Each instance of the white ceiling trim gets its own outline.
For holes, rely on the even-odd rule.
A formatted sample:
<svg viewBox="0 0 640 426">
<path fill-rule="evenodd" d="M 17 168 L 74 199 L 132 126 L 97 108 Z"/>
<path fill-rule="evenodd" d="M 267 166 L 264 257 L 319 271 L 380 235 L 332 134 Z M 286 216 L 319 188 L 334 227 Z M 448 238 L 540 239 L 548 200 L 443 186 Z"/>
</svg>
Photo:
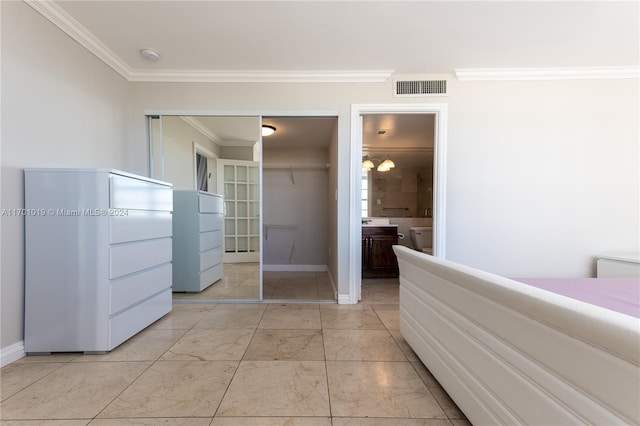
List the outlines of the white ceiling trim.
<svg viewBox="0 0 640 426">
<path fill-rule="evenodd" d="M 178 117 L 184 121 L 196 130 L 219 146 L 223 145 L 223 140 L 219 136 L 214 133 L 195 118 L 190 116 L 180 116 Z"/>
<path fill-rule="evenodd" d="M 378 83 L 387 81 L 394 71 L 388 70 L 332 71 L 241 70 L 133 70 L 117 55 L 87 29 L 52 0 L 23 0 L 31 7 L 97 57 L 129 81 L 136 82 L 203 82 L 228 83 Z M 455 69 L 455 73 L 459 81 L 549 80 L 640 78 L 640 68 L 636 66 L 624 67 L 570 68 L 495 68 Z"/>
<path fill-rule="evenodd" d="M 582 68 L 496 68 L 462 69 L 455 69 L 455 73 L 459 81 L 498 81 L 521 80 L 566 80 L 599 79 L 617 79 L 640 78 L 640 68 L 635 66 L 629 67 L 604 67 Z"/>
<path fill-rule="evenodd" d="M 333 71 L 265 71 L 257 70 L 245 71 L 183 70 L 167 70 L 159 71 L 133 70 L 117 55 L 87 29 L 52 0 L 23 0 L 30 6 L 97 57 L 129 81 L 136 82 L 209 82 L 232 83 L 244 82 L 259 83 L 323 83 L 327 82 L 340 83 L 361 83 L 384 82 L 393 74 L 393 70 Z"/>
<path fill-rule="evenodd" d="M 372 71 L 285 71 L 267 70 L 235 71 L 231 70 L 225 71 L 193 70 L 165 70 L 161 71 L 135 71 L 129 77 L 129 81 L 148 82 L 202 82 L 225 83 L 371 83 L 384 82 L 393 74 L 394 70 Z"/>
<path fill-rule="evenodd" d="M 121 75 L 127 79 L 131 74 L 131 70 L 125 62 L 82 25 L 53 1 L 49 0 L 23 0 L 29 5 L 56 26 Z"/>
</svg>

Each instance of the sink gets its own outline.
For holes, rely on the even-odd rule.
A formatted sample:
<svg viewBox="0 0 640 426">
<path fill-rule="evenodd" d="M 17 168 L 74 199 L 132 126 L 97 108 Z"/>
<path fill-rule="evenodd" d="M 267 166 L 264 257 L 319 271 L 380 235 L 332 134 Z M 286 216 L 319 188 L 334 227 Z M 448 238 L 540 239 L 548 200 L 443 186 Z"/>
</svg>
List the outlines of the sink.
<svg viewBox="0 0 640 426">
<path fill-rule="evenodd" d="M 362 221 L 362 226 L 365 227 L 378 227 L 383 226 L 396 227 L 399 225 L 395 224 L 390 224 L 389 222 L 389 218 L 363 218 Z"/>
</svg>

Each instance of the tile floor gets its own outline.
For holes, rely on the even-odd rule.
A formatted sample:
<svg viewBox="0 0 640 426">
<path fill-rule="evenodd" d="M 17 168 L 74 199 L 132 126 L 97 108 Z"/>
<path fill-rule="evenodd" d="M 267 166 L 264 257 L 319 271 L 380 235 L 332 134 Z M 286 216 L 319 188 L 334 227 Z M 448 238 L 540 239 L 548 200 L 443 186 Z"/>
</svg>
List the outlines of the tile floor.
<svg viewBox="0 0 640 426">
<path fill-rule="evenodd" d="M 290 304 L 273 303 L 237 304 L 175 304 L 172 312 L 108 354 L 100 355 L 65 354 L 26 357 L 1 369 L 0 424 L 8 426 L 74 426 L 167 425 L 190 426 L 278 425 L 319 426 L 461 426 L 470 424 L 403 340 L 398 329 L 398 284 L 392 280 L 363 282 L 363 302 L 357 305 L 343 305 L 320 303 Z"/>
<path fill-rule="evenodd" d="M 336 295 L 327 272 L 287 272 L 265 271 L 263 274 L 263 298 L 269 300 L 288 300 L 311 301 L 336 301 Z"/>
</svg>

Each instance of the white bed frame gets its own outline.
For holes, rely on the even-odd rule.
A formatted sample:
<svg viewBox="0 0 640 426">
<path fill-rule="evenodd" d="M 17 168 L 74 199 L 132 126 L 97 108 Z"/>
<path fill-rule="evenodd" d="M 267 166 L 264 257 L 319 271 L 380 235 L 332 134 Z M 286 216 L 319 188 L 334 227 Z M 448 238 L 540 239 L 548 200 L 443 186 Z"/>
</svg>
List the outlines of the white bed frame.
<svg viewBox="0 0 640 426">
<path fill-rule="evenodd" d="M 394 246 L 400 269 L 400 326 L 402 335 L 427 367 L 474 425 L 524 424 L 557 426 L 578 424 L 613 425 L 640 425 L 640 320 L 635 318 L 536 288 L 502 277 L 437 258 L 400 246 Z"/>
</svg>

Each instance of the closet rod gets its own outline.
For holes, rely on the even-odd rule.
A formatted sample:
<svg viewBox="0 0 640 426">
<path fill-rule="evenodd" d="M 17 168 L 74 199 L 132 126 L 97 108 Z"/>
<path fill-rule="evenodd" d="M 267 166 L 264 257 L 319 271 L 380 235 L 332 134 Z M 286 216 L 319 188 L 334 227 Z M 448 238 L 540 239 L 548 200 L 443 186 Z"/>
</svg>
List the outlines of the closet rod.
<svg viewBox="0 0 640 426">
<path fill-rule="evenodd" d="M 262 165 L 263 169 L 329 169 L 330 165 L 326 163 L 300 163 L 296 164 L 276 163 L 265 163 Z"/>
</svg>

